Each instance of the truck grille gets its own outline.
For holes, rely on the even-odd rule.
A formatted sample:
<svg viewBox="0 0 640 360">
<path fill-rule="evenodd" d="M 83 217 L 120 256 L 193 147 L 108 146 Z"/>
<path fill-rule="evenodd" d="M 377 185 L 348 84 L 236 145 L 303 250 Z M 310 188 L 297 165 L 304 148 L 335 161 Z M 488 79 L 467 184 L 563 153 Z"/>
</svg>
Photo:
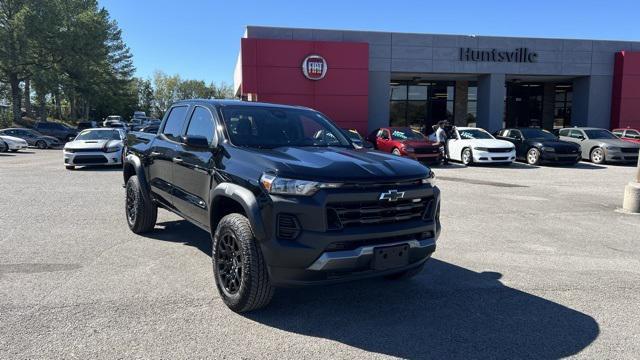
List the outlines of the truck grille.
<svg viewBox="0 0 640 360">
<path fill-rule="evenodd" d="M 418 198 L 416 199 L 404 199 L 393 202 L 381 201 L 340 203 L 332 203 L 327 205 L 327 225 L 329 230 L 338 230 L 343 228 L 376 224 L 381 224 L 394 223 L 424 218 L 430 213 L 431 198 Z"/>
</svg>

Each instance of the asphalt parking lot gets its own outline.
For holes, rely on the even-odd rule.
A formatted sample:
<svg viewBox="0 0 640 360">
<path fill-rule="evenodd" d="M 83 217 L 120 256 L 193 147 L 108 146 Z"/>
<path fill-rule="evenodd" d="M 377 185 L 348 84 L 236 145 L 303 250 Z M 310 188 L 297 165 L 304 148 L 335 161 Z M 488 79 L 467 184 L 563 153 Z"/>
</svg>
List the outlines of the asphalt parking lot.
<svg viewBox="0 0 640 360">
<path fill-rule="evenodd" d="M 585 358 L 640 358 L 640 217 L 618 213 L 625 185 L 636 171 L 632 166 L 597 166 L 582 162 L 578 167 L 534 167 L 518 164 L 508 167 L 435 168 L 443 195 L 442 213 L 443 231 L 435 256 L 421 275 L 405 282 L 378 280 L 307 289 L 284 289 L 278 292 L 269 308 L 243 316 L 229 311 L 219 299 L 213 284 L 208 234 L 161 210 L 155 232 L 143 237 L 129 232 L 124 217 L 124 193 L 120 169 L 91 168 L 65 171 L 60 150 L 29 150 L 22 154 L 0 154 L 0 358 L 386 358 L 558 358 L 572 355 Z"/>
</svg>

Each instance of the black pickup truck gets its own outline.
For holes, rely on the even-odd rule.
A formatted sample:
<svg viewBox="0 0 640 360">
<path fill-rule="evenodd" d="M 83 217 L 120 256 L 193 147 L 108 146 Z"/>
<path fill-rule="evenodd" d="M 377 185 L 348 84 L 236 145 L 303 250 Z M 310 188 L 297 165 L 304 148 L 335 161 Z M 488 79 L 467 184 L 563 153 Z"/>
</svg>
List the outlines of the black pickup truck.
<svg viewBox="0 0 640 360">
<path fill-rule="evenodd" d="M 174 103 L 163 119 L 157 135 L 133 132 L 128 135 L 123 174 L 126 190 L 126 219 L 131 230 L 136 233 L 148 232 L 154 228 L 159 207 L 173 212 L 212 234 L 212 256 L 214 277 L 219 293 L 227 306 L 238 313 L 266 306 L 273 294 L 274 287 L 331 283 L 377 276 L 404 278 L 417 274 L 434 251 L 440 231 L 440 193 L 432 171 L 416 161 L 363 148 L 356 149 L 342 131 L 322 114 L 309 108 L 227 100 L 187 100 Z"/>
</svg>

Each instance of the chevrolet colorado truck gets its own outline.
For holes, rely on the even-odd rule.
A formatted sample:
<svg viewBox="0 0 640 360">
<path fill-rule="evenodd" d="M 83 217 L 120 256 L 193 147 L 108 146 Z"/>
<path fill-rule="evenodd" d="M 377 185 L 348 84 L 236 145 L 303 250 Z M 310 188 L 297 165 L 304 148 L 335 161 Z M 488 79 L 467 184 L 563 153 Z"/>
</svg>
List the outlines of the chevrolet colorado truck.
<svg viewBox="0 0 640 360">
<path fill-rule="evenodd" d="M 410 277 L 418 273 L 434 251 L 440 231 L 440 195 L 432 170 L 416 161 L 364 148 L 357 149 L 338 127 L 322 114 L 309 108 L 227 100 L 185 100 L 173 104 L 164 117 L 157 134 L 128 133 L 123 171 L 126 194 L 126 219 L 131 230 L 137 234 L 154 230 L 158 207 L 173 212 L 211 234 L 213 271 L 216 286 L 225 304 L 235 312 L 245 312 L 268 305 L 276 287 L 323 284 L 380 276 L 393 279 Z"/>
</svg>

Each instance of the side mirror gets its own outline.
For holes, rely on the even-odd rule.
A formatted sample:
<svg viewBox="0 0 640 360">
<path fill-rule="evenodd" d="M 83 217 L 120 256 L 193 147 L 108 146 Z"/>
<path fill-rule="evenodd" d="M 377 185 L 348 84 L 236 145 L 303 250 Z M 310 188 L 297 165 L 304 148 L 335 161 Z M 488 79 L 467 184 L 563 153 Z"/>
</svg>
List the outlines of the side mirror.
<svg viewBox="0 0 640 360">
<path fill-rule="evenodd" d="M 580 140 L 585 140 L 585 137 L 582 135 L 578 135 L 577 139 L 578 138 Z"/>
<path fill-rule="evenodd" d="M 364 148 L 371 149 L 373 149 L 374 148 L 373 144 L 369 141 L 364 141 L 363 144 Z"/>
<path fill-rule="evenodd" d="M 210 145 L 206 137 L 197 135 L 187 135 L 182 138 L 182 142 L 189 147 L 200 149 L 206 149 L 210 148 Z"/>
</svg>

